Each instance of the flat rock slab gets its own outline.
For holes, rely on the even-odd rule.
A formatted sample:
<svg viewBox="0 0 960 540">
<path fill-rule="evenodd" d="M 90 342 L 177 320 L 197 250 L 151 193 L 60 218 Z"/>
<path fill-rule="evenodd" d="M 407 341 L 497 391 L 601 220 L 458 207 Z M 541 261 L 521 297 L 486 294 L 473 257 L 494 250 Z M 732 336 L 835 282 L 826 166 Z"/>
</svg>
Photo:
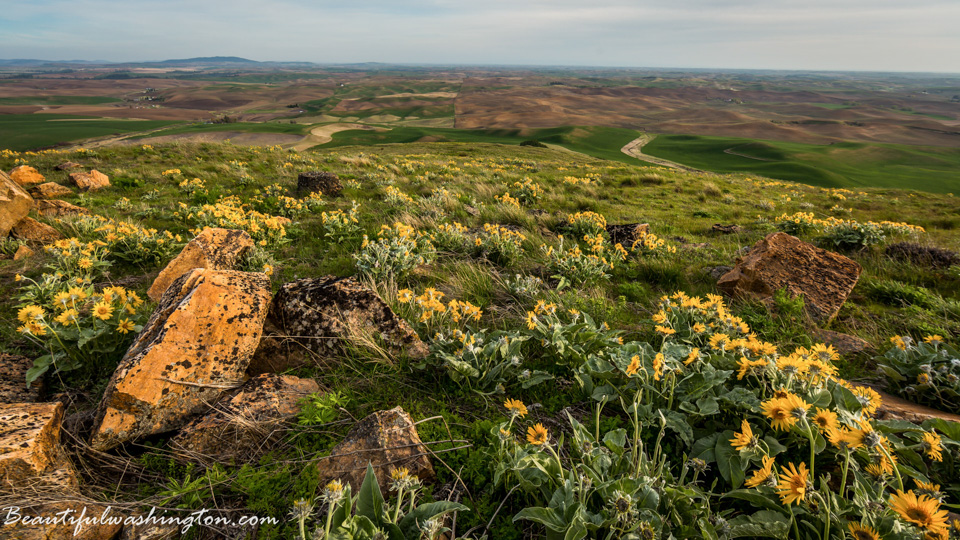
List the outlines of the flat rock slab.
<svg viewBox="0 0 960 540">
<path fill-rule="evenodd" d="M 717 287 L 723 291 L 734 296 L 751 297 L 766 301 L 770 301 L 777 290 L 784 289 L 793 297 L 803 295 L 807 314 L 815 321 L 827 322 L 833 319 L 858 281 L 862 268 L 858 263 L 842 255 L 824 250 L 781 232 L 776 232 L 756 243 L 743 257 L 737 259 L 735 267 L 718 281 Z"/>
<path fill-rule="evenodd" d="M 227 461 L 246 462 L 257 458 L 276 435 L 282 432 L 279 428 L 283 423 L 297 415 L 301 409 L 299 401 L 305 397 L 320 390 L 319 385 L 314 380 L 273 374 L 264 374 L 250 379 L 231 396 L 223 399 L 207 414 L 188 423 L 170 442 L 173 448 L 206 461 Z"/>
<path fill-rule="evenodd" d="M 319 460 L 318 467 L 321 486 L 336 478 L 350 484 L 353 492 L 357 493 L 365 476 L 368 463 L 372 465 L 382 492 L 387 494 L 391 480 L 390 472 L 405 466 L 410 474 L 428 483 L 436 477 L 429 458 L 429 452 L 423 444 L 409 415 L 399 407 L 388 410 L 375 412 L 361 420 L 331 452 L 330 456 Z"/>
<path fill-rule="evenodd" d="M 303 279 L 283 285 L 273 299 L 265 328 L 265 334 L 251 363 L 249 374 L 281 371 L 306 363 L 312 354 L 327 358 L 338 357 L 342 343 L 361 335 L 382 340 L 384 345 L 390 352 L 420 359 L 430 352 L 416 333 L 402 318 L 398 317 L 376 293 L 361 284 L 354 278 L 327 277 Z"/>
<path fill-rule="evenodd" d="M 155 301 L 159 300 L 172 282 L 190 270 L 197 268 L 204 268 L 216 270 L 233 270 L 243 255 L 254 246 L 254 242 L 247 232 L 240 230 L 217 228 L 206 228 L 186 245 L 182 250 L 160 273 L 148 291 L 148 296 Z"/>
<path fill-rule="evenodd" d="M 29 189 L 30 194 L 36 199 L 55 199 L 61 197 L 73 195 L 73 190 L 67 187 L 54 182 L 46 182 Z"/>
<path fill-rule="evenodd" d="M 37 200 L 35 203 L 35 208 L 40 216 L 48 218 L 56 217 L 60 217 L 68 215 L 89 214 L 90 213 L 88 209 L 60 200 Z"/>
<path fill-rule="evenodd" d="M 174 281 L 164 294 L 158 306 L 112 376 L 98 410 L 91 446 L 102 452 L 139 437 L 175 430 L 187 423 L 192 416 L 206 411 L 224 392 L 237 386 L 260 339 L 270 300 L 270 284 L 266 275 L 259 273 L 194 269 Z"/>
<path fill-rule="evenodd" d="M 0 170 L 0 238 L 6 237 L 17 223 L 27 216 L 33 206 L 33 198 L 18 184 L 14 181 L 4 172 Z"/>
<path fill-rule="evenodd" d="M 60 433 L 65 407 L 59 402 L 49 403 L 10 403 L 0 404 L 0 489 L 16 490 L 26 489 L 39 483 L 48 484 L 52 483 L 64 489 L 74 489 L 77 483 L 74 471 L 60 444 Z"/>
<path fill-rule="evenodd" d="M 11 235 L 18 239 L 46 244 L 51 243 L 62 238 L 61 233 L 51 226 L 40 222 L 30 217 L 25 217 L 12 228 Z"/>
<path fill-rule="evenodd" d="M 960 415 L 943 411 L 911 402 L 883 391 L 872 385 L 868 385 L 875 389 L 881 397 L 881 405 L 878 409 L 876 415 L 878 419 L 887 420 L 904 420 L 918 424 L 926 420 L 937 418 L 960 423 Z"/>
<path fill-rule="evenodd" d="M 70 182 L 76 186 L 82 191 L 89 191 L 102 189 L 111 186 L 108 176 L 94 169 L 88 172 L 82 172 L 70 173 L 69 178 Z"/>
<path fill-rule="evenodd" d="M 41 387 L 38 379 L 28 389 L 26 383 L 26 373 L 33 365 L 33 359 L 23 356 L 0 353 L 0 403 L 32 403 L 37 401 Z"/>
</svg>

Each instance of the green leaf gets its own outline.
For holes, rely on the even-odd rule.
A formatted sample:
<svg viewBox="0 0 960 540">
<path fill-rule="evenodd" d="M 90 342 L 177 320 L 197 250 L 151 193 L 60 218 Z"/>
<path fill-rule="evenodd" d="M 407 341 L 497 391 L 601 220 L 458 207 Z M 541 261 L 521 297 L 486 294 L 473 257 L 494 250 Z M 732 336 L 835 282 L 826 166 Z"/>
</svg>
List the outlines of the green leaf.
<svg viewBox="0 0 960 540">
<path fill-rule="evenodd" d="M 527 520 L 542 524 L 549 529 L 559 532 L 565 531 L 568 525 L 558 511 L 552 508 L 536 507 L 527 507 L 516 514 L 513 519 L 514 522 L 521 520 Z"/>
<path fill-rule="evenodd" d="M 438 516 L 453 512 L 459 511 L 468 512 L 469 508 L 461 504 L 448 501 L 437 501 L 437 502 L 422 504 L 417 507 L 410 513 L 404 516 L 400 521 L 398 525 L 405 538 L 418 538 L 421 524 L 428 520 Z"/>
<path fill-rule="evenodd" d="M 44 355 L 34 360 L 34 364 L 26 373 L 26 381 L 28 386 L 48 371 L 49 367 L 53 364 L 54 360 L 53 356 L 49 355 Z"/>
<path fill-rule="evenodd" d="M 730 430 L 725 430 L 719 437 L 714 448 L 717 466 L 718 470 L 723 478 L 735 489 L 739 487 L 743 483 L 745 476 L 742 463 L 739 456 L 739 452 L 732 447 L 729 441 L 734 438 L 734 432 Z"/>
<path fill-rule="evenodd" d="M 366 517 L 372 521 L 375 525 L 379 525 L 382 521 L 384 500 L 372 465 L 368 461 L 368 466 L 364 480 L 361 486 L 356 508 L 357 515 Z"/>
<path fill-rule="evenodd" d="M 626 445 L 627 433 L 625 429 L 618 429 L 607 432 L 604 436 L 602 441 L 605 446 L 619 456 L 623 454 Z"/>
<path fill-rule="evenodd" d="M 721 496 L 721 498 L 733 498 L 743 500 L 752 503 L 753 505 L 771 510 L 784 514 L 788 512 L 779 504 L 758 491 L 750 489 L 738 489 L 727 493 Z"/>
</svg>

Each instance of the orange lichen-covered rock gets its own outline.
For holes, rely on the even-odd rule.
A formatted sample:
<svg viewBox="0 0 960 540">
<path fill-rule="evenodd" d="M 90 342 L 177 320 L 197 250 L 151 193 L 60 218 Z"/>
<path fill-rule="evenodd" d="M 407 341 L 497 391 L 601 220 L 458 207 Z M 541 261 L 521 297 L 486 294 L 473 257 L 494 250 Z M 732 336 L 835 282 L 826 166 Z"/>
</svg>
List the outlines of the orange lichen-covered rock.
<svg viewBox="0 0 960 540">
<path fill-rule="evenodd" d="M 88 172 L 81 172 L 71 173 L 69 176 L 70 181 L 82 191 L 87 191 L 103 189 L 111 185 L 108 176 L 94 169 Z"/>
<path fill-rule="evenodd" d="M 273 299 L 265 329 L 264 337 L 251 363 L 249 374 L 279 371 L 304 364 L 311 354 L 329 358 L 337 355 L 343 343 L 359 338 L 380 340 L 389 352 L 416 358 L 425 357 L 430 351 L 412 328 L 389 307 L 375 292 L 359 283 L 355 278 L 339 278 L 327 276 L 320 278 L 307 278 L 283 285 Z"/>
<path fill-rule="evenodd" d="M 735 267 L 719 279 L 717 287 L 730 294 L 757 298 L 763 301 L 770 300 L 777 290 L 784 289 L 792 296 L 803 295 L 807 313 L 813 320 L 825 322 L 833 319 L 859 279 L 862 268 L 858 263 L 844 256 L 821 249 L 782 232 L 776 232 L 756 243 L 745 256 L 738 259 Z"/>
<path fill-rule="evenodd" d="M 4 172 L 0 170 L 0 238 L 6 237 L 15 225 L 28 215 L 34 203 L 33 199 L 20 185 L 15 182 Z"/>
<path fill-rule="evenodd" d="M 73 191 L 69 188 L 54 182 L 45 182 L 30 189 L 30 194 L 36 199 L 54 199 L 61 197 L 72 195 Z"/>
<path fill-rule="evenodd" d="M 62 235 L 54 228 L 29 217 L 25 217 L 12 228 L 11 235 L 18 239 L 37 242 L 47 244 L 62 238 Z"/>
<path fill-rule="evenodd" d="M 171 440 L 171 446 L 186 455 L 192 455 L 200 460 L 235 461 L 249 461 L 257 458 L 282 431 L 280 427 L 284 422 L 297 415 L 301 408 L 298 402 L 303 398 L 320 390 L 319 386 L 314 380 L 273 374 L 263 374 L 249 380 L 231 396 L 223 399 L 207 414 L 190 422 Z"/>
<path fill-rule="evenodd" d="M 12 403 L 0 404 L 0 490 L 27 490 L 39 484 L 50 485 L 72 490 L 77 484 L 75 473 L 60 444 L 60 433 L 65 407 L 59 402 L 47 403 Z"/>
<path fill-rule="evenodd" d="M 38 172 L 35 168 L 27 165 L 22 165 L 10 170 L 9 177 L 21 186 L 25 186 L 42 183 L 46 180 L 43 175 Z"/>
<path fill-rule="evenodd" d="M 14 254 L 13 258 L 15 261 L 20 260 L 31 257 L 36 253 L 26 245 L 21 245 Z"/>
<path fill-rule="evenodd" d="M 182 426 L 194 415 L 203 412 L 228 389 L 234 388 L 243 377 L 251 356 L 259 342 L 270 301 L 270 285 L 267 276 L 261 273 L 194 269 L 174 281 L 161 298 L 158 306 L 112 376 L 98 410 L 90 446 L 100 450 L 106 450 L 139 437 L 173 430 Z"/>
<path fill-rule="evenodd" d="M 390 473 L 396 469 L 406 466 L 410 475 L 418 477 L 424 481 L 432 481 L 436 476 L 429 458 L 429 453 L 423 444 L 409 415 L 399 407 L 389 410 L 376 412 L 362 419 L 331 452 L 330 456 L 321 459 L 318 463 L 318 473 L 322 485 L 336 478 L 351 485 L 353 492 L 357 492 L 362 484 L 368 463 L 372 465 L 381 489 L 384 493 L 388 492 L 391 479 Z"/>
<path fill-rule="evenodd" d="M 67 215 L 82 214 L 90 214 L 88 209 L 60 200 L 36 200 L 35 205 L 38 214 L 42 217 L 59 217 Z"/>
<path fill-rule="evenodd" d="M 232 270 L 244 254 L 255 244 L 247 232 L 239 230 L 216 228 L 206 228 L 184 247 L 179 255 L 175 258 L 163 269 L 155 280 L 148 292 L 148 296 L 157 302 L 172 282 L 185 273 L 195 268 L 205 268 L 217 270 Z"/>
</svg>

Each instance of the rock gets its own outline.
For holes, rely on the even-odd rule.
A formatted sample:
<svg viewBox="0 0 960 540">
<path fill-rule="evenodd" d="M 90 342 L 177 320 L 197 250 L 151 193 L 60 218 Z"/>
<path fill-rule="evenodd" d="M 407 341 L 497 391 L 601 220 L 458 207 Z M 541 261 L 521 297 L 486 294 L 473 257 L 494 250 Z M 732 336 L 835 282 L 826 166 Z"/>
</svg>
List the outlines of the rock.
<svg viewBox="0 0 960 540">
<path fill-rule="evenodd" d="M 47 179 L 33 167 L 25 165 L 21 165 L 11 170 L 9 174 L 11 179 L 21 186 L 25 186 L 43 183 Z"/>
<path fill-rule="evenodd" d="M 15 182 L 4 172 L 0 170 L 0 239 L 8 236 L 12 228 L 19 222 L 26 217 L 33 206 L 33 199 L 20 185 Z"/>
<path fill-rule="evenodd" d="M 125 525 L 119 540 L 175 540 L 181 538 L 180 530 L 183 527 L 176 524 L 161 524 L 145 523 L 140 525 Z"/>
<path fill-rule="evenodd" d="M 343 189 L 341 181 L 336 174 L 328 172 L 311 171 L 298 174 L 297 196 L 309 195 L 311 193 L 319 193 L 330 196 L 337 196 Z"/>
<path fill-rule="evenodd" d="M 113 540 L 122 532 L 124 516 L 118 513 L 114 508 L 97 504 L 91 504 L 80 502 L 57 502 L 19 507 L 15 516 L 8 519 L 17 519 L 17 522 L 3 527 L 0 532 L 11 535 L 2 537 L 18 540 Z M 62 522 L 46 523 L 33 523 L 34 518 L 54 518 L 61 514 L 65 517 Z M 26 525 L 21 522 L 25 519 L 29 519 L 30 523 Z M 93 523 L 92 519 L 98 519 L 97 523 Z M 77 531 L 78 521 L 80 525 Z"/>
<path fill-rule="evenodd" d="M 867 341 L 855 336 L 833 331 L 821 329 L 815 329 L 811 334 L 813 338 L 834 347 L 839 354 L 844 355 L 852 355 L 864 352 L 873 351 L 874 347 Z"/>
<path fill-rule="evenodd" d="M 942 411 L 914 403 L 892 395 L 885 392 L 873 385 L 868 385 L 875 389 L 881 397 L 881 406 L 877 409 L 876 417 L 881 420 L 904 420 L 918 424 L 929 419 L 937 418 L 960 423 L 960 415 Z"/>
<path fill-rule="evenodd" d="M 239 230 L 216 228 L 206 228 L 184 247 L 179 255 L 175 258 L 161 271 L 148 292 L 148 296 L 155 301 L 159 301 L 169 285 L 176 279 L 193 268 L 204 268 L 216 270 L 233 270 L 240 259 L 248 250 L 254 246 L 254 242 L 247 232 Z"/>
<path fill-rule="evenodd" d="M 78 168 L 82 166 L 78 163 L 70 161 L 65 161 L 55 166 L 55 169 L 60 170 L 66 170 L 74 168 Z"/>
<path fill-rule="evenodd" d="M 641 224 L 636 223 L 632 224 L 620 224 L 608 225 L 606 229 L 610 237 L 612 244 L 620 243 L 626 248 L 630 248 L 636 240 L 638 240 L 641 236 L 650 232 L 650 226 L 646 223 Z"/>
<path fill-rule="evenodd" d="M 715 280 L 719 280 L 722 276 L 732 270 L 733 268 L 732 266 L 728 266 L 720 265 L 722 266 L 710 267 L 706 268 L 705 270 L 708 275 Z"/>
<path fill-rule="evenodd" d="M 376 412 L 362 419 L 331 452 L 330 456 L 321 459 L 317 465 L 321 486 L 336 478 L 351 485 L 353 493 L 357 493 L 363 481 L 368 463 L 372 465 L 382 492 L 389 493 L 390 473 L 397 468 L 406 467 L 411 476 L 415 476 L 428 483 L 436 477 L 426 450 L 409 415 L 399 407 L 389 410 Z"/>
<path fill-rule="evenodd" d="M 86 214 L 90 213 L 88 209 L 60 200 L 36 200 L 35 207 L 39 216 L 48 218 L 55 217 L 62 217 L 67 215 Z"/>
<path fill-rule="evenodd" d="M 364 336 L 381 338 L 389 352 L 416 358 L 425 357 L 429 351 L 416 333 L 404 320 L 397 316 L 379 296 L 352 277 L 343 278 L 327 277 L 303 279 L 283 285 L 273 299 L 265 328 L 265 334 L 250 365 L 248 375 L 280 371 L 305 364 L 311 353 L 327 358 L 335 356 L 339 353 L 342 342 Z"/>
<path fill-rule="evenodd" d="M 227 390 L 237 386 L 259 341 L 270 300 L 270 281 L 263 273 L 194 269 L 175 280 L 163 295 L 156 309 L 110 379 L 99 407 L 91 447 L 103 451 L 139 437 L 173 430 L 185 424 L 193 415 L 204 411 Z"/>
<path fill-rule="evenodd" d="M 30 257 L 34 255 L 34 251 L 25 245 L 21 245 L 15 253 L 13 257 L 15 261 Z"/>
<path fill-rule="evenodd" d="M 776 232 L 758 242 L 745 256 L 738 258 L 735 268 L 720 278 L 716 287 L 729 294 L 757 298 L 763 301 L 769 301 L 777 290 L 785 288 L 791 296 L 803 295 L 807 314 L 817 322 L 827 322 L 833 319 L 859 279 L 862 268 L 858 263 L 844 256 L 818 248 L 782 232 Z"/>
<path fill-rule="evenodd" d="M 248 461 L 258 458 L 269 442 L 283 431 L 277 428 L 284 422 L 297 415 L 300 410 L 299 399 L 321 390 L 315 380 L 272 374 L 263 374 L 249 380 L 230 397 L 221 400 L 211 412 L 188 423 L 170 442 L 174 449 L 192 454 L 205 461 L 235 462 Z"/>
<path fill-rule="evenodd" d="M 75 472 L 60 444 L 60 433 L 64 412 L 64 405 L 59 402 L 47 403 L 0 403 L 0 489 L 28 491 L 40 485 L 71 491 L 77 487 Z"/>
<path fill-rule="evenodd" d="M 950 266 L 960 264 L 960 256 L 955 252 L 941 248 L 924 246 L 915 243 L 905 242 L 901 242 L 889 245 L 883 253 L 892 259 L 900 261 L 906 261 L 918 266 L 942 269 L 949 268 Z"/>
<path fill-rule="evenodd" d="M 32 403 L 37 401 L 41 387 L 40 381 L 35 381 L 28 389 L 26 382 L 26 373 L 33 365 L 33 359 L 23 356 L 0 353 L 0 403 Z"/>
<path fill-rule="evenodd" d="M 716 234 L 737 234 L 742 232 L 743 228 L 738 225 L 734 224 L 726 225 L 719 224 L 715 224 L 711 227 L 710 232 Z"/>
<path fill-rule="evenodd" d="M 111 185 L 108 176 L 94 169 L 88 172 L 76 172 L 69 175 L 70 182 L 77 186 L 82 191 L 87 191 L 103 189 Z"/>
<path fill-rule="evenodd" d="M 73 194 L 73 190 L 65 186 L 63 186 L 54 182 L 46 182 L 30 189 L 30 194 L 36 199 L 55 199 L 59 197 L 69 196 Z"/>
<path fill-rule="evenodd" d="M 23 240 L 31 241 L 48 244 L 62 238 L 61 233 L 52 227 L 29 217 L 25 217 L 12 228 L 11 232 L 11 236 Z"/>
</svg>

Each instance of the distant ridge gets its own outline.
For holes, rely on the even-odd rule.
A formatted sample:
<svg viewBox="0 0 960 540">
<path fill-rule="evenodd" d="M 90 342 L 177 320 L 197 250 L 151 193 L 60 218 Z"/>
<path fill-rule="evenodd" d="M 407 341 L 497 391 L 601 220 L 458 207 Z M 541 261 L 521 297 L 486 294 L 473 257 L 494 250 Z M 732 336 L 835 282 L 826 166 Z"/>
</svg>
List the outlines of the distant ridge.
<svg viewBox="0 0 960 540">
<path fill-rule="evenodd" d="M 233 64 L 261 64 L 261 62 L 256 61 L 240 57 L 232 56 L 214 56 L 212 57 L 197 57 L 185 59 L 172 59 L 156 62 L 142 62 L 142 64 L 182 65 L 210 65 Z"/>
</svg>

